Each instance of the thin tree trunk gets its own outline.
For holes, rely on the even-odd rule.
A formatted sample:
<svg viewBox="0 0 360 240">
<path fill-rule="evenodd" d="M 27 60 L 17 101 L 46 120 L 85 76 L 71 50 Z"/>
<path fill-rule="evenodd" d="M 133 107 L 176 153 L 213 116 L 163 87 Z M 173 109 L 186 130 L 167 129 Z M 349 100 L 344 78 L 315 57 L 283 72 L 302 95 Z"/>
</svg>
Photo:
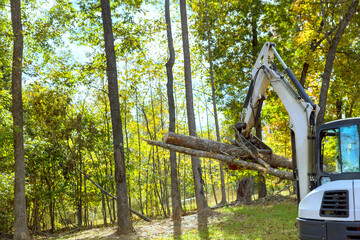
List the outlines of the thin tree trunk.
<svg viewBox="0 0 360 240">
<path fill-rule="evenodd" d="M 169 131 L 175 132 L 176 128 L 175 126 L 176 122 L 175 104 L 173 90 L 173 73 L 172 69 L 175 61 L 175 52 L 173 44 L 172 33 L 171 29 L 170 8 L 169 0 L 165 0 L 165 16 L 167 27 L 167 33 L 168 45 L 170 56 L 166 64 L 167 78 L 168 78 L 167 85 L 167 91 L 169 114 Z M 182 213 L 181 202 L 181 197 L 179 185 L 178 180 L 178 169 L 176 155 L 176 151 L 170 151 L 170 161 L 171 189 L 172 209 L 173 213 L 172 218 L 174 222 L 174 235 L 181 235 L 181 217 Z"/>
<path fill-rule="evenodd" d="M 105 49 L 107 64 L 108 90 L 109 94 L 111 116 L 113 132 L 113 137 L 115 168 L 116 192 L 117 196 L 118 234 L 128 234 L 134 231 L 130 218 L 128 201 L 128 197 L 126 181 L 126 175 L 124 149 L 123 143 L 122 122 L 120 110 L 117 76 L 116 60 L 113 34 L 112 27 L 111 13 L 109 0 L 101 0 L 101 5 L 105 45 Z"/>
<path fill-rule="evenodd" d="M 161 174 L 160 159 L 158 146 L 156 146 L 153 150 L 153 183 L 155 187 L 154 190 L 155 196 L 157 196 L 161 209 L 163 212 L 165 218 L 167 217 L 164 205 L 163 186 L 162 187 Z M 156 118 L 155 113 L 154 103 L 154 99 L 152 89 L 150 90 L 151 96 L 151 107 L 153 128 L 154 138 L 155 142 L 157 139 Z M 155 156 L 155 149 L 156 148 L 156 159 Z M 157 181 L 158 182 L 160 183 L 158 185 Z"/>
<path fill-rule="evenodd" d="M 139 116 L 138 97 L 138 93 L 136 89 L 135 90 L 135 101 L 137 125 L 137 130 L 138 148 L 138 162 L 140 166 L 142 165 L 141 150 L 140 130 L 139 123 L 140 121 Z M 142 193 L 141 174 L 141 167 L 139 170 L 138 177 L 139 195 L 140 210 L 142 214 L 144 214 L 143 207 L 142 197 Z"/>
<path fill-rule="evenodd" d="M 251 10 L 253 10 L 251 26 L 252 26 L 252 52 L 253 62 L 255 62 L 257 57 L 258 37 L 258 24 L 257 26 L 258 18 L 258 14 L 257 16 L 258 11 L 258 7 L 261 3 L 260 4 L 258 0 L 253 0 L 253 5 L 255 7 Z M 261 140 L 262 138 L 262 133 L 261 116 L 259 116 L 259 118 L 255 127 L 255 133 L 257 138 Z M 260 172 L 259 171 L 258 177 L 259 191 L 262 190 L 266 189 L 266 187 L 264 179 L 264 175 Z M 261 194 L 265 194 L 264 190 Z"/>
<path fill-rule="evenodd" d="M 123 102 L 124 110 L 124 129 L 125 133 L 126 147 L 127 151 L 129 151 L 129 141 L 127 125 L 127 96 L 125 96 L 124 99 L 124 104 Z M 128 202 L 130 209 L 131 207 L 131 195 L 129 191 L 128 196 Z M 130 185 L 131 179 L 130 175 L 129 178 L 127 182 L 127 188 L 131 190 Z M 127 57 L 126 59 L 126 64 L 125 62 L 126 72 L 126 79 L 125 81 L 127 85 Z M 128 156 L 126 165 L 129 165 L 130 159 Z M 127 91 L 127 88 L 126 89 Z"/>
<path fill-rule="evenodd" d="M 221 142 L 218 117 L 217 110 L 215 92 L 215 87 L 213 69 L 213 65 L 211 47 L 211 33 L 209 23 L 209 15 L 207 12 L 206 17 L 206 23 L 208 35 L 208 59 L 210 68 L 209 69 L 210 73 L 210 77 L 212 94 L 212 101 L 213 105 L 214 115 L 215 124 L 217 141 Z M 219 163 L 220 169 L 221 188 L 222 198 L 220 204 L 221 205 L 225 205 L 227 202 L 226 198 L 225 185 L 225 180 L 223 167 L 223 163 L 221 162 Z M 206 7 L 207 10 L 208 8 L 207 1 L 205 1 Z M 216 202 L 217 204 L 217 201 L 215 197 Z"/>
<path fill-rule="evenodd" d="M 209 173 L 211 182 L 211 186 L 213 193 L 214 198 L 216 205 L 218 205 L 218 201 L 217 199 L 215 187 L 213 174 L 212 172 L 212 168 L 210 163 L 209 166 L 210 164 L 209 169 Z"/>
<path fill-rule="evenodd" d="M 102 203 L 102 212 L 103 216 L 104 226 L 107 227 L 107 221 L 106 206 L 104 193 L 100 194 L 102 195 L 102 199 L 101 197 Z"/>
<path fill-rule="evenodd" d="M 185 88 L 186 92 L 186 104 L 188 123 L 189 135 L 193 136 L 197 136 L 196 129 L 196 125 L 195 120 L 193 99 L 192 86 L 191 72 L 190 53 L 188 35 L 187 17 L 186 8 L 186 0 L 180 0 L 181 25 L 184 57 Z M 200 159 L 196 156 L 191 156 L 192 168 L 194 182 L 196 201 L 197 209 L 199 215 L 205 215 L 209 212 L 209 208 L 204 194 L 203 182 L 202 177 L 202 171 L 200 163 Z"/>
<path fill-rule="evenodd" d="M 166 215 L 169 216 L 170 216 L 170 207 L 168 189 L 168 171 L 166 158 L 162 157 L 164 169 L 164 172 L 163 177 L 164 175 L 163 182 L 164 180 L 163 187 L 164 185 L 163 189 L 164 203 L 166 207 Z M 163 133 L 164 129 L 164 125 L 163 106 L 163 98 L 161 86 L 159 81 L 159 86 L 160 104 L 160 113 L 161 119 L 160 117 L 161 125 L 161 130 Z"/>
<path fill-rule="evenodd" d="M 319 104 L 320 110 L 318 114 L 317 121 L 317 125 L 322 124 L 324 120 L 327 101 L 327 97 L 328 91 L 330 84 L 330 80 L 337 47 L 342 37 L 347 26 L 351 20 L 354 14 L 359 3 L 359 0 L 352 0 L 351 4 L 348 10 L 339 24 L 336 32 L 334 37 L 329 42 L 330 46 L 326 57 L 326 61 L 323 75 L 322 76 L 322 84 L 320 93 Z M 322 21 L 326 21 L 325 19 Z"/>
<path fill-rule="evenodd" d="M 310 63 L 306 62 L 303 65 L 303 70 L 302 68 L 301 76 L 299 81 L 303 88 L 305 88 L 305 83 L 307 72 L 308 72 L 309 64 Z"/>
<path fill-rule="evenodd" d="M 115 212 L 115 206 L 114 202 L 116 200 L 112 198 L 113 202 L 112 200 L 113 213 L 112 214 L 110 202 L 108 197 L 106 197 L 106 201 L 108 208 L 110 221 L 113 225 L 114 224 L 116 220 L 115 215 L 116 215 Z"/>
<path fill-rule="evenodd" d="M 54 233 L 55 229 L 55 211 L 54 213 L 55 206 L 53 198 L 51 198 L 49 208 L 50 219 L 51 227 L 50 232 L 53 233 Z"/>
<path fill-rule="evenodd" d="M 83 219 L 82 212 L 82 176 L 79 172 L 79 180 L 77 190 L 77 214 L 78 224 L 78 228 L 82 228 L 82 217 Z M 79 163 L 80 161 L 79 169 L 82 170 L 82 161 L 81 150 L 79 152 Z M 79 139 L 79 142 L 81 142 L 81 139 Z M 78 148 L 82 149 L 80 147 Z"/>
<path fill-rule="evenodd" d="M 23 127 L 23 112 L 22 89 L 22 70 L 23 48 L 23 40 L 21 16 L 21 4 L 20 0 L 10 0 L 11 8 L 11 18 L 14 38 L 13 51 L 12 74 L 12 95 L 13 109 L 12 107 L 13 123 L 14 149 L 15 167 L 14 208 L 14 239 L 31 239 L 27 224 L 27 215 L 25 193 L 25 161 L 24 150 Z"/>
<path fill-rule="evenodd" d="M 84 209 L 84 216 L 85 214 L 84 219 L 85 225 L 86 227 L 89 226 L 89 217 L 88 206 L 87 202 L 89 202 L 85 200 Z M 87 196 L 87 190 L 86 179 L 84 179 L 84 196 Z"/>
</svg>

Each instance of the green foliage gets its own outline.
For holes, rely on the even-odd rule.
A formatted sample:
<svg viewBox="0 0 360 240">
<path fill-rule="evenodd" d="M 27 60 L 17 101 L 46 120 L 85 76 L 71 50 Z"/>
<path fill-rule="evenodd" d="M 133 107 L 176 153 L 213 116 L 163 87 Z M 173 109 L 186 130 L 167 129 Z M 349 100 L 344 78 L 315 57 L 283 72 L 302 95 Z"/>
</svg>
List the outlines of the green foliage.
<svg viewBox="0 0 360 240">
<path fill-rule="evenodd" d="M 12 208 L 13 204 L 13 200 L 14 190 L 13 188 L 14 174 L 0 173 L 1 182 L 0 183 L 0 221 L 1 229 L 0 233 L 10 233 L 12 229 L 13 225 L 14 218 Z"/>
</svg>

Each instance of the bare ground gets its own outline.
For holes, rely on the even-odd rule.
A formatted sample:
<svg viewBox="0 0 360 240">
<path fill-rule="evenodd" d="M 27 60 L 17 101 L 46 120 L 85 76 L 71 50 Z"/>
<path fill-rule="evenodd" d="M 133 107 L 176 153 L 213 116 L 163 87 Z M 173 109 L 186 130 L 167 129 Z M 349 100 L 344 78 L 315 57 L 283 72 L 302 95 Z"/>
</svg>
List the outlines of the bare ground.
<svg viewBox="0 0 360 240">
<path fill-rule="evenodd" d="M 160 239 L 173 236 L 173 222 L 170 217 L 169 219 L 158 220 L 154 220 L 151 222 L 146 222 L 141 220 L 133 225 L 136 232 L 132 234 L 124 236 L 116 236 L 116 227 L 109 227 L 95 228 L 69 234 L 63 234 L 60 236 L 54 237 L 56 236 L 37 238 L 40 239 L 72 239 L 77 240 L 100 239 L 112 240 L 119 239 L 123 240 L 146 239 Z M 181 229 L 184 232 L 189 230 L 198 229 L 197 222 L 197 214 L 191 214 L 193 215 L 184 216 L 182 220 Z M 217 217 L 209 217 L 209 223 L 216 221 Z"/>
</svg>

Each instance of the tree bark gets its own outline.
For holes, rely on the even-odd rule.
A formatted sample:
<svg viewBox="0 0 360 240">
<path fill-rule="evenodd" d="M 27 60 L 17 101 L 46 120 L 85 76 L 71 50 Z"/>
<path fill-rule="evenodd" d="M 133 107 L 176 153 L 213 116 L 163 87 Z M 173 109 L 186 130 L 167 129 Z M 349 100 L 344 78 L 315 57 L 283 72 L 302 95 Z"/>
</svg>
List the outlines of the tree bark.
<svg viewBox="0 0 360 240">
<path fill-rule="evenodd" d="M 117 76 L 116 60 L 113 34 L 112 27 L 111 12 L 109 0 L 101 0 L 101 5 L 102 17 L 104 33 L 105 49 L 107 65 L 108 89 L 113 133 L 113 141 L 115 169 L 116 191 L 117 196 L 118 234 L 128 234 L 134 231 L 130 218 L 128 200 L 126 180 L 126 175 L 124 149 L 123 142 L 122 123 L 120 109 Z"/>
<path fill-rule="evenodd" d="M 194 136 L 189 136 L 175 133 L 171 132 L 167 132 L 164 136 L 164 142 L 169 144 L 200 150 L 228 155 L 239 158 L 246 159 L 250 159 L 251 157 L 248 152 L 241 148 L 236 146 L 224 143 L 214 141 L 206 139 L 198 138 Z"/>
<path fill-rule="evenodd" d="M 192 156 L 202 157 L 207 158 L 215 159 L 231 165 L 237 166 L 242 169 L 255 170 L 281 178 L 281 179 L 294 180 L 293 173 L 276 169 L 272 167 L 263 160 L 259 158 L 257 160 L 259 163 L 245 161 L 229 155 L 225 155 L 216 153 L 193 149 L 178 146 L 157 141 L 151 140 L 143 140 L 151 145 L 155 145 L 171 150 L 175 151 Z"/>
<path fill-rule="evenodd" d="M 262 172 L 258 172 L 258 178 L 257 176 L 259 189 L 258 192 L 258 197 L 259 199 L 262 198 L 266 197 L 267 195 L 266 180 L 264 174 Z"/>
<path fill-rule="evenodd" d="M 182 36 L 184 57 L 184 67 L 186 98 L 186 104 L 188 123 L 189 135 L 196 137 L 196 125 L 195 120 L 193 100 L 192 85 L 191 73 L 190 54 L 188 35 L 187 17 L 186 8 L 186 0 L 180 0 L 181 27 L 182 32 Z M 202 175 L 202 169 L 200 163 L 200 159 L 196 156 L 191 156 L 192 169 L 194 181 L 195 189 L 196 203 L 199 215 L 207 215 L 210 209 L 209 209 L 204 193 Z"/>
<path fill-rule="evenodd" d="M 332 70 L 333 65 L 337 48 L 338 45 L 347 26 L 351 20 L 354 14 L 359 3 L 359 0 L 352 0 L 351 4 L 348 10 L 339 24 L 336 32 L 334 37 L 329 42 L 330 46 L 326 57 L 326 61 L 323 75 L 322 76 L 322 84 L 320 93 L 319 104 L 320 110 L 318 114 L 317 121 L 317 125 L 322 124 L 324 120 L 327 100 L 328 90 L 330 85 L 330 81 Z"/>
<path fill-rule="evenodd" d="M 248 203 L 251 202 L 252 198 L 253 188 L 254 181 L 252 178 L 248 177 L 245 177 L 238 181 L 237 188 L 237 197 L 236 201 Z"/>
<path fill-rule="evenodd" d="M 164 141 L 165 143 L 174 145 L 203 151 L 208 152 L 221 154 L 243 159 L 244 160 L 255 161 L 256 163 L 257 159 L 256 156 L 248 149 L 244 145 L 239 147 L 234 145 L 212 141 L 207 139 L 203 139 L 185 135 L 169 132 L 164 135 Z M 281 156 L 274 154 L 264 154 L 260 152 L 259 156 L 266 162 L 271 166 L 276 168 L 279 167 L 290 169 L 292 169 L 292 163 L 291 159 Z"/>
<path fill-rule="evenodd" d="M 22 70 L 23 48 L 23 40 L 21 14 L 21 4 L 20 0 L 11 0 L 11 17 L 14 39 L 13 49 L 12 76 L 12 100 L 13 104 L 12 108 L 13 122 L 14 150 L 15 166 L 14 208 L 14 239 L 31 239 L 27 224 L 27 214 L 25 194 L 25 161 L 24 150 L 23 127 L 23 112 L 22 89 Z"/>
<path fill-rule="evenodd" d="M 168 78 L 167 85 L 167 92 L 169 112 L 169 132 L 175 132 L 175 122 L 176 118 L 175 111 L 175 107 L 173 91 L 173 73 L 172 69 L 175 61 L 175 52 L 173 44 L 171 25 L 170 10 L 170 5 L 169 0 L 165 0 L 165 16 L 167 28 L 167 37 L 168 45 L 170 56 L 166 64 L 167 78 Z M 175 151 L 170 151 L 171 190 L 172 208 L 173 213 L 172 218 L 174 222 L 174 231 L 175 235 L 181 235 L 181 217 L 182 213 L 181 202 L 181 197 L 179 185 L 178 180 L 177 169 L 178 169 Z"/>
</svg>

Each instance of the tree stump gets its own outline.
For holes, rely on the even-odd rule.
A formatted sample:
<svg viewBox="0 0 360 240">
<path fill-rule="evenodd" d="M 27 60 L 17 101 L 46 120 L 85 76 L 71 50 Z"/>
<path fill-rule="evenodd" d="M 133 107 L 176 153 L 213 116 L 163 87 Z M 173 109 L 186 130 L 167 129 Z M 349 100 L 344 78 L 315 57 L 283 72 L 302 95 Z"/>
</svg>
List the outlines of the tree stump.
<svg viewBox="0 0 360 240">
<path fill-rule="evenodd" d="M 251 202 L 253 190 L 254 181 L 252 178 L 248 177 L 245 177 L 238 181 L 237 188 L 237 197 L 236 201 L 239 202 L 243 202 L 248 203 L 246 202 Z"/>
</svg>

